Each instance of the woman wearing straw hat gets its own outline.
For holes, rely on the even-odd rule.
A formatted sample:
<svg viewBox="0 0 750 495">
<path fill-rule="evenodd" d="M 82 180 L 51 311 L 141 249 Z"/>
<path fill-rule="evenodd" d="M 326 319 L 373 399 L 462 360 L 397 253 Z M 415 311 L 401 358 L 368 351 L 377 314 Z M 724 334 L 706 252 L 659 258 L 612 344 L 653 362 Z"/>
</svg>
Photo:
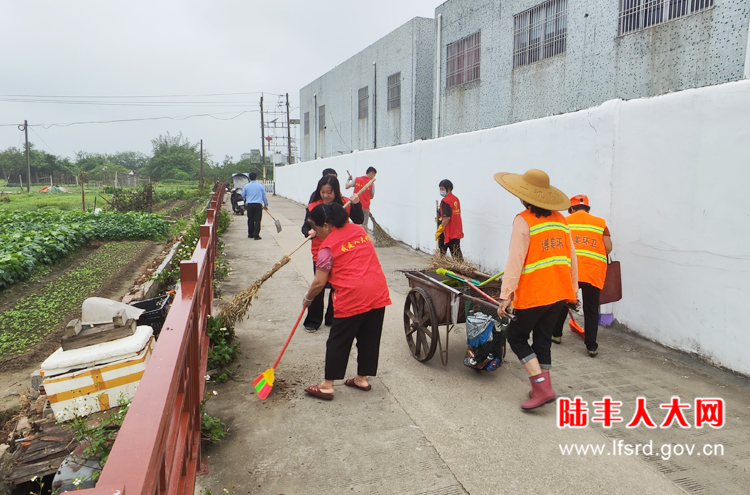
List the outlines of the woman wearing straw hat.
<svg viewBox="0 0 750 495">
<path fill-rule="evenodd" d="M 520 199 L 525 209 L 514 218 L 509 253 L 502 284 L 498 316 L 506 317 L 512 301 L 516 316 L 508 328 L 507 341 L 529 374 L 532 388 L 528 399 L 520 406 L 525 410 L 534 409 L 554 400 L 556 396 L 550 381 L 551 355 L 551 338 L 558 316 L 566 303 L 578 304 L 577 297 L 578 290 L 576 257 L 568 225 L 559 210 L 567 210 L 570 206 L 570 200 L 562 191 L 550 185 L 548 175 L 541 170 L 531 169 L 524 174 L 498 173 L 494 175 L 495 180 L 512 194 Z M 533 334 L 533 344 L 529 346 L 528 337 Z"/>
</svg>

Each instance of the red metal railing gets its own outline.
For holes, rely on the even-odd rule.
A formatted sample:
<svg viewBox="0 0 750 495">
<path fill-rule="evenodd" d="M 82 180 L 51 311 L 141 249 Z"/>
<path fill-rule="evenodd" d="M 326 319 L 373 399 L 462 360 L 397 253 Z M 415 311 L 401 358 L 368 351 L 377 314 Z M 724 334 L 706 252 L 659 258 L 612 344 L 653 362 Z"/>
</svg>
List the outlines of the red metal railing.
<svg viewBox="0 0 750 495">
<path fill-rule="evenodd" d="M 201 419 L 200 408 L 204 392 L 208 345 L 206 322 L 212 307 L 214 273 L 217 241 L 218 213 L 223 202 L 224 184 L 217 184 L 208 210 L 206 223 L 200 227 L 200 239 L 190 260 L 180 262 L 180 285 L 166 319 L 156 347 L 145 371 L 105 466 L 95 488 L 76 492 L 85 495 L 134 495 L 193 494 L 196 474 L 201 467 L 200 436 Z"/>
</svg>

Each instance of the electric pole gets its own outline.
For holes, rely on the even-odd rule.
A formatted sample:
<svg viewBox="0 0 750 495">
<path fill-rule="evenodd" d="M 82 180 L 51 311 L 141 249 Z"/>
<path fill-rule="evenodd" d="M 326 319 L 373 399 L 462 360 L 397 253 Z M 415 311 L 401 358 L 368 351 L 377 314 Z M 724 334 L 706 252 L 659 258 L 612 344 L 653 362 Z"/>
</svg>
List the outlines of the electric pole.
<svg viewBox="0 0 750 495">
<path fill-rule="evenodd" d="M 261 141 L 262 155 L 263 179 L 265 182 L 266 174 L 266 164 L 265 141 L 265 135 L 264 130 L 265 130 L 263 110 L 263 96 L 261 96 L 260 101 L 260 106 L 261 128 L 261 135 L 262 139 Z"/>
<path fill-rule="evenodd" d="M 27 120 L 25 120 L 23 126 L 18 126 L 19 130 L 23 130 L 25 133 L 25 150 L 26 160 L 27 182 L 27 192 L 30 192 L 30 159 L 29 152 L 28 129 L 28 125 Z M 21 184 L 22 187 L 22 181 Z"/>
<path fill-rule="evenodd" d="M 288 93 L 286 93 L 286 105 L 287 127 L 287 135 L 288 155 L 287 164 L 291 164 L 292 155 L 291 150 L 291 133 L 290 128 L 291 130 L 290 113 L 290 106 L 289 102 Z M 275 175 L 274 180 L 275 182 Z"/>
<path fill-rule="evenodd" d="M 203 141 L 201 138 L 200 143 L 200 175 L 199 186 L 201 190 L 203 187 Z"/>
</svg>

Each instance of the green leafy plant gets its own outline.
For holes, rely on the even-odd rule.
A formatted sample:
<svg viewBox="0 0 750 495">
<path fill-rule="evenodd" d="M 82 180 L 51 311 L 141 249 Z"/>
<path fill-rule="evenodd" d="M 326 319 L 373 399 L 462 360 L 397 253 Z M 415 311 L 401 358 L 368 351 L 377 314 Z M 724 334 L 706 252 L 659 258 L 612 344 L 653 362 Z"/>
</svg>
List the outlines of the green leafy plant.
<svg viewBox="0 0 750 495">
<path fill-rule="evenodd" d="M 215 442 L 225 438 L 227 434 L 226 429 L 226 425 L 217 417 L 212 416 L 207 413 L 205 409 L 205 400 L 200 409 L 201 413 L 201 435 L 202 439 L 211 442 Z"/>
<path fill-rule="evenodd" d="M 228 381 L 235 372 L 226 368 L 236 359 L 240 351 L 240 343 L 233 343 L 236 337 L 234 329 L 231 327 L 222 326 L 218 318 L 209 317 L 207 323 L 207 334 L 209 338 L 210 346 L 208 354 L 207 370 L 217 370 L 209 378 L 215 382 L 222 383 Z"/>
</svg>

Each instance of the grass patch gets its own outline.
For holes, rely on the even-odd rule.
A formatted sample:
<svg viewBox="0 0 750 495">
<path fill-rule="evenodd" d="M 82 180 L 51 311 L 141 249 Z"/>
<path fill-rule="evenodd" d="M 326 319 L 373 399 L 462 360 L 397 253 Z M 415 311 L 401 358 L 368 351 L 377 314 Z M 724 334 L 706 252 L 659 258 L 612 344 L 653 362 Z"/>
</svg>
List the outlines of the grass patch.
<svg viewBox="0 0 750 495">
<path fill-rule="evenodd" d="M 139 256 L 147 242 L 130 242 L 108 243 L 98 249 L 85 260 L 36 292 L 20 300 L 11 308 L 0 314 L 0 359 L 20 354 L 41 341 L 49 334 L 65 323 L 69 315 L 79 310 L 84 299 L 96 295 L 103 285 Z"/>
</svg>

